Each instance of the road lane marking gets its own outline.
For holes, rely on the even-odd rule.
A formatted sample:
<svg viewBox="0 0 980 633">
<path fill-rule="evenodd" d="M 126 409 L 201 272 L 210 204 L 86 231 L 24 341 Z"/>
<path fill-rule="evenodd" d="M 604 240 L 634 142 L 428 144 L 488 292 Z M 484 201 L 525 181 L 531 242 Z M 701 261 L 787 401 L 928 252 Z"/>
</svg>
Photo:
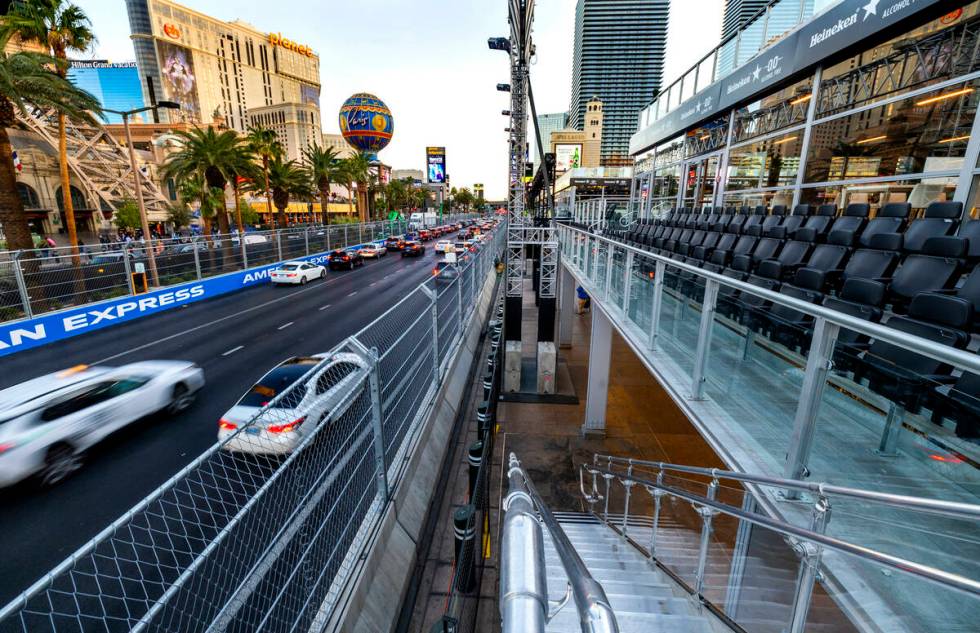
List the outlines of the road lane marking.
<svg viewBox="0 0 980 633">
<path fill-rule="evenodd" d="M 222 357 L 226 357 L 231 355 L 244 348 L 244 345 L 240 345 L 225 352 L 221 354 Z"/>
<path fill-rule="evenodd" d="M 288 322 L 278 327 L 277 330 L 281 331 L 282 330 L 287 328 L 294 324 L 294 322 Z"/>
<path fill-rule="evenodd" d="M 374 282 L 370 284 L 369 287 L 373 287 L 377 285 L 378 282 Z"/>
<path fill-rule="evenodd" d="M 331 304 L 327 304 L 318 309 L 318 311 L 323 311 L 331 307 Z"/>
<path fill-rule="evenodd" d="M 347 295 L 348 297 L 352 297 L 356 295 L 358 291 L 354 291 Z"/>
</svg>

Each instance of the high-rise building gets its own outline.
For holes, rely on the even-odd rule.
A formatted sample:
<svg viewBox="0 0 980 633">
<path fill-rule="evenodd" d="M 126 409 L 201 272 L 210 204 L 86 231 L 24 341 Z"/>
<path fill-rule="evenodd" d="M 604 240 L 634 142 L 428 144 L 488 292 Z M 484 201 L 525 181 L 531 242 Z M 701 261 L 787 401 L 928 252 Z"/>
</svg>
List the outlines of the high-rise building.
<svg viewBox="0 0 980 633">
<path fill-rule="evenodd" d="M 319 59 L 310 47 L 291 40 L 277 32 L 264 32 L 243 22 L 225 22 L 167 0 L 126 0 L 137 63 L 145 101 L 166 100 L 180 103 L 181 111 L 160 114 L 175 120 L 204 123 L 219 121 L 230 128 L 243 132 L 248 128 L 250 109 L 289 103 L 318 107 L 320 94 Z"/>
<path fill-rule="evenodd" d="M 283 149 L 286 160 L 304 161 L 304 151 L 323 140 L 319 109 L 311 104 L 285 103 L 282 104 L 250 108 L 249 113 L 249 126 L 270 129 L 276 132 L 279 142 Z"/>
<path fill-rule="evenodd" d="M 119 111 L 127 111 L 144 107 L 144 101 L 136 62 L 120 63 L 110 63 L 106 61 L 72 61 L 68 71 L 68 78 L 73 84 L 95 96 L 103 108 Z M 121 115 L 105 113 L 106 120 L 110 123 L 122 123 Z"/>
<path fill-rule="evenodd" d="M 738 29 L 746 25 L 747 21 L 767 5 L 770 0 L 725 0 L 721 39 L 724 40 L 736 33 Z"/>
<path fill-rule="evenodd" d="M 576 10 L 572 87 L 568 127 L 583 130 L 587 115 L 586 106 L 589 99 L 598 98 L 603 102 L 605 120 L 602 137 L 601 160 L 604 165 L 619 165 L 629 163 L 629 139 L 636 131 L 639 111 L 650 102 L 661 86 L 668 25 L 670 0 L 578 0 Z"/>
<path fill-rule="evenodd" d="M 322 147 L 334 149 L 339 158 L 347 158 L 352 156 L 356 153 L 354 149 L 344 138 L 341 134 L 336 134 L 324 133 L 322 136 Z"/>
<path fill-rule="evenodd" d="M 549 151 L 551 133 L 565 129 L 567 124 L 568 112 L 562 112 L 560 113 L 553 113 L 541 114 L 537 116 L 537 125 L 540 132 L 542 144 L 546 152 Z M 540 162 L 536 139 L 533 134 L 533 130 L 530 130 L 528 141 L 531 147 L 531 159 L 536 169 Z"/>
</svg>

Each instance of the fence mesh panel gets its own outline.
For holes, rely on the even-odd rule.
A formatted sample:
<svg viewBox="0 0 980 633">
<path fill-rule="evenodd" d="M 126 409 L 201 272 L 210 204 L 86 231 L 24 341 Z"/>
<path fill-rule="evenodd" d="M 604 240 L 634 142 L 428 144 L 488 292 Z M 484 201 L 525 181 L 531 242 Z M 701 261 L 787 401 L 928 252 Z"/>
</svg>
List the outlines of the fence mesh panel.
<svg viewBox="0 0 980 633">
<path fill-rule="evenodd" d="M 260 383 L 243 399 L 253 407 L 240 419 L 221 419 L 217 444 L 0 611 L 0 631 L 43 632 L 202 631 L 273 632 L 316 630 L 331 615 L 391 492 L 387 478 L 395 473 L 444 372 L 436 370 L 434 339 L 448 338 L 447 351 L 458 345 L 461 333 L 459 289 L 465 276 L 481 287 L 498 255 L 505 231 L 499 229 L 492 243 L 466 263 L 460 278 L 437 292 L 433 280 L 416 289 L 370 325 L 327 355 L 289 360 L 298 378 L 284 391 Z M 0 281 L 9 273 L 10 262 L 0 261 Z M 445 311 L 449 330 L 433 314 Z"/>
</svg>

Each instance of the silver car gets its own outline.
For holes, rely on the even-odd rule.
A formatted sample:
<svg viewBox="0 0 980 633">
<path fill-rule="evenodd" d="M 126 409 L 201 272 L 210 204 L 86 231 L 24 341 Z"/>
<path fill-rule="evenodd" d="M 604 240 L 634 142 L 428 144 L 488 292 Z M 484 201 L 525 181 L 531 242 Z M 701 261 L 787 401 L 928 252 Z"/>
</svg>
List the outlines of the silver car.
<svg viewBox="0 0 980 633">
<path fill-rule="evenodd" d="M 82 467 L 85 451 L 113 432 L 149 414 L 162 410 L 174 415 L 189 407 L 204 383 L 203 371 L 193 363 L 178 361 L 144 361 L 117 367 L 83 365 L 40 377 L 0 391 L 0 486 L 11 485 L 36 473 L 44 485 L 54 485 Z"/>
<path fill-rule="evenodd" d="M 329 356 L 324 354 L 291 358 L 278 365 L 261 378 L 219 421 L 218 440 L 224 442 L 222 448 L 227 451 L 260 454 L 286 454 L 295 449 L 302 440 L 325 417 L 329 417 L 346 392 L 367 369 L 366 363 L 357 354 L 342 353 Z M 330 363 L 323 363 L 329 357 Z"/>
</svg>

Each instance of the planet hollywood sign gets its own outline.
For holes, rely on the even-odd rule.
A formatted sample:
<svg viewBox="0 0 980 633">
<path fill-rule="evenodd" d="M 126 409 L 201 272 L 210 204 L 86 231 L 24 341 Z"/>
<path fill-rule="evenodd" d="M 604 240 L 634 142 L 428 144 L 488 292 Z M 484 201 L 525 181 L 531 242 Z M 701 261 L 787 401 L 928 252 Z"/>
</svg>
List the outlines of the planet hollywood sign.
<svg viewBox="0 0 980 633">
<path fill-rule="evenodd" d="M 311 58 L 315 56 L 314 52 L 310 46 L 300 44 L 286 38 L 282 37 L 281 33 L 268 33 L 268 39 L 270 44 L 275 47 L 277 46 Z"/>
</svg>

